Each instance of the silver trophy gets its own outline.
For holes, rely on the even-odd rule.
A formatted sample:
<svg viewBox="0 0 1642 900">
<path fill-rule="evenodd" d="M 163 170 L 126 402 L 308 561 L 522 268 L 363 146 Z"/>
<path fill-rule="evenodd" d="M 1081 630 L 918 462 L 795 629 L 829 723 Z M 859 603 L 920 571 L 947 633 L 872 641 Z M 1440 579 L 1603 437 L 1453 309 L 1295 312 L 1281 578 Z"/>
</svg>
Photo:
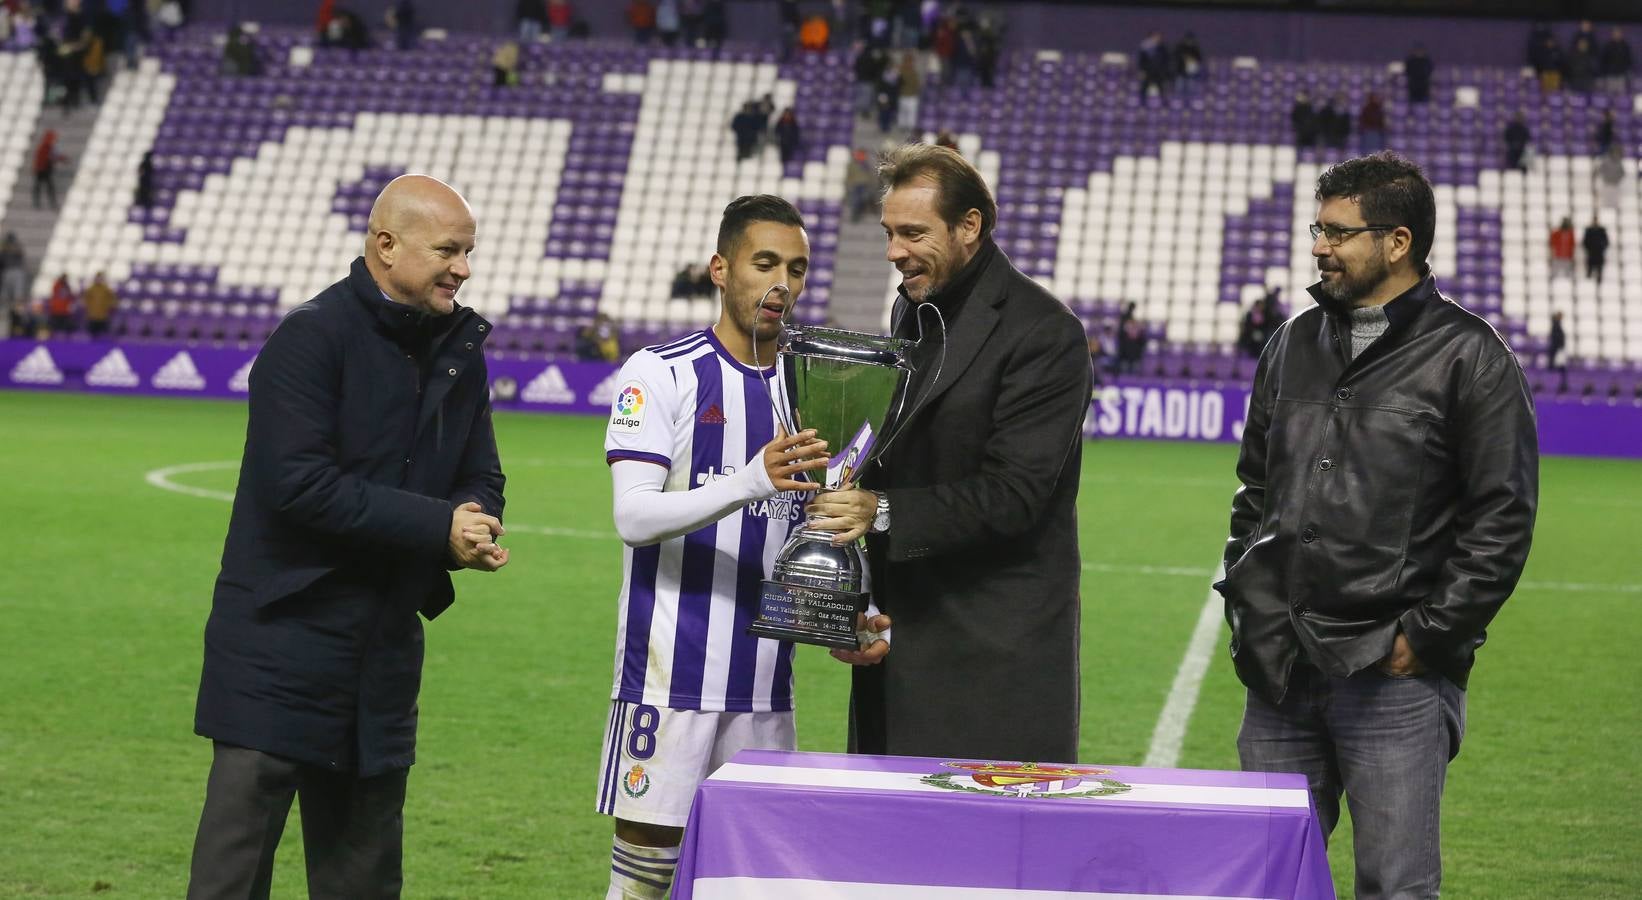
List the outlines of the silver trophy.
<svg viewBox="0 0 1642 900">
<path fill-rule="evenodd" d="M 912 341 L 832 328 L 789 326 L 776 364 L 793 407 L 789 433 L 813 428 L 833 451 L 818 491 L 831 491 L 853 482 L 875 452 L 888 444 L 881 436 L 885 417 L 898 396 L 904 400 L 905 385 L 912 371 L 908 358 Z M 772 578 L 763 582 L 760 615 L 747 629 L 753 635 L 847 649 L 857 648 L 856 616 L 865 610 L 864 563 L 858 544 L 833 545 L 834 534 L 806 526 L 791 535 L 778 554 Z"/>
</svg>

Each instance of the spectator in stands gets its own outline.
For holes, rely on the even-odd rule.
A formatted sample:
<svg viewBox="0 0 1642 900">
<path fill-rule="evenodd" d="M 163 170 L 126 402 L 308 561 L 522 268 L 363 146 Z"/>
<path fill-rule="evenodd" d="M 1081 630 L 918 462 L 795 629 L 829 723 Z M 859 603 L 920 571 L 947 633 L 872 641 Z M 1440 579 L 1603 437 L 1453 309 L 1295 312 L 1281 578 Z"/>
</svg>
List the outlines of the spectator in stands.
<svg viewBox="0 0 1642 900">
<path fill-rule="evenodd" d="M 630 0 L 625 13 L 627 22 L 633 32 L 635 43 L 646 46 L 655 36 L 657 29 L 657 4 L 652 0 Z"/>
<path fill-rule="evenodd" d="M 1116 343 L 1111 324 L 1103 321 L 1088 338 L 1088 348 L 1094 375 L 1094 386 L 1098 387 L 1102 385 L 1106 376 L 1112 373 L 1115 367 L 1116 351 Z"/>
<path fill-rule="evenodd" d="M 1404 72 L 1409 104 L 1430 102 L 1430 90 L 1434 65 L 1423 44 L 1416 43 L 1411 52 L 1404 62 Z"/>
<path fill-rule="evenodd" d="M 884 73 L 887 63 L 887 59 L 881 50 L 859 42 L 853 66 L 854 80 L 854 107 L 857 118 L 866 119 L 871 115 L 876 96 L 878 84 Z"/>
<path fill-rule="evenodd" d="M 982 88 L 989 90 L 995 88 L 997 62 L 1000 54 L 1001 34 L 990 17 L 983 17 L 978 23 L 974 31 L 974 57 L 976 73 Z"/>
<path fill-rule="evenodd" d="M 1118 359 L 1117 371 L 1122 374 L 1138 374 L 1145 355 L 1147 340 L 1143 324 L 1131 315 L 1122 321 L 1117 339 Z"/>
<path fill-rule="evenodd" d="M 1164 40 L 1162 32 L 1153 30 L 1140 44 L 1135 58 L 1140 77 L 1140 101 L 1144 104 L 1154 88 L 1160 97 L 1166 94 L 1171 86 L 1176 69 Z"/>
<path fill-rule="evenodd" d="M 1199 43 L 1193 32 L 1187 31 L 1173 49 L 1173 60 L 1178 81 L 1182 87 L 1190 88 L 1202 82 L 1206 74 L 1202 51 Z"/>
<path fill-rule="evenodd" d="M 955 151 L 959 151 L 959 147 L 957 139 L 949 129 L 940 129 L 937 134 L 934 143 L 938 146 L 946 147 Z"/>
<path fill-rule="evenodd" d="M 747 101 L 733 118 L 729 126 L 734 135 L 738 162 L 753 157 L 759 140 L 764 132 L 764 118 L 759 111 L 758 104 L 754 101 Z"/>
<path fill-rule="evenodd" d="M 563 40 L 569 37 L 574 18 L 572 8 L 568 0 L 547 0 L 546 6 L 547 22 L 551 36 L 556 40 Z"/>
<path fill-rule="evenodd" d="M 1319 118 L 1313 107 L 1308 92 L 1302 91 L 1297 94 L 1289 116 L 1294 133 L 1297 148 L 1307 148 L 1315 146 L 1319 129 Z"/>
<path fill-rule="evenodd" d="M 1543 33 L 1538 51 L 1533 56 L 1531 64 L 1536 72 L 1542 92 L 1549 93 L 1560 91 L 1566 64 L 1565 55 L 1556 37 L 1547 30 Z"/>
<path fill-rule="evenodd" d="M 1606 154 L 1611 147 L 1615 146 L 1617 137 L 1616 130 L 1617 125 L 1613 109 L 1605 109 L 1593 136 L 1597 155 Z"/>
<path fill-rule="evenodd" d="M 51 293 L 46 302 L 46 311 L 48 327 L 52 336 L 70 335 L 75 329 L 75 310 L 77 303 L 77 298 L 69 282 L 67 273 L 62 273 L 52 286 Z"/>
<path fill-rule="evenodd" d="M 260 74 L 261 66 L 253 43 L 241 26 L 236 24 L 230 27 L 223 53 L 221 68 L 224 75 L 235 77 L 252 77 Z"/>
<path fill-rule="evenodd" d="M 1337 93 L 1325 103 L 1318 116 L 1324 143 L 1329 147 L 1335 149 L 1345 149 L 1350 136 L 1351 120 L 1346 105 L 1346 99 L 1343 94 Z"/>
<path fill-rule="evenodd" d="M 856 149 L 852 152 L 845 179 L 848 211 L 852 222 L 860 222 L 871 206 L 873 198 L 873 191 L 877 183 L 876 171 L 870 161 L 867 151 L 863 149 Z"/>
<path fill-rule="evenodd" d="M 876 97 L 877 122 L 879 130 L 887 134 L 894 125 L 897 119 L 900 99 L 899 76 L 899 69 L 888 69 L 880 82 Z"/>
<path fill-rule="evenodd" d="M 1593 174 L 1599 208 L 1618 210 L 1621 202 L 1621 188 L 1625 175 L 1625 169 L 1622 148 L 1616 143 L 1610 146 L 1608 150 L 1598 161 Z"/>
<path fill-rule="evenodd" d="M 507 87 L 516 86 L 519 82 L 518 70 L 521 50 L 519 44 L 514 41 L 506 41 L 497 47 L 492 56 L 493 87 Z"/>
<path fill-rule="evenodd" d="M 620 358 L 619 331 L 614 322 L 608 314 L 601 312 L 596 314 L 593 320 L 578 331 L 576 342 L 576 354 L 578 359 L 585 362 L 615 362 Z"/>
<path fill-rule="evenodd" d="M 1571 45 L 1566 64 L 1566 79 L 1568 87 L 1572 90 L 1581 93 L 1589 93 L 1594 90 L 1599 67 L 1597 49 L 1592 36 L 1581 34 L 1576 36 Z"/>
<path fill-rule="evenodd" d="M 413 0 L 397 0 L 388 7 L 385 17 L 385 23 L 394 35 L 394 46 L 401 51 L 411 50 L 416 44 L 418 33 L 417 12 Z"/>
<path fill-rule="evenodd" d="M 1259 357 L 1271 335 L 1281 321 L 1273 307 L 1273 294 L 1269 293 L 1250 305 L 1240 324 L 1237 346 L 1241 352 L 1252 358 Z"/>
<path fill-rule="evenodd" d="M 57 198 L 55 182 L 55 174 L 58 164 L 67 162 L 67 157 L 56 151 L 57 131 L 47 128 L 33 154 L 32 167 L 34 178 L 32 192 L 32 202 L 35 209 L 41 208 L 41 193 L 45 193 L 51 209 L 57 209 Z"/>
<path fill-rule="evenodd" d="M 160 26 L 164 34 L 171 36 L 184 27 L 187 21 L 187 13 L 180 0 L 163 0 L 155 11 L 153 18 Z"/>
<path fill-rule="evenodd" d="M 0 242 L 0 309 L 8 314 L 10 335 L 14 337 L 31 337 L 34 330 L 33 317 L 29 307 L 27 270 L 25 255 L 21 244 L 15 232 L 7 232 Z"/>
<path fill-rule="evenodd" d="M 324 42 L 332 22 L 337 14 L 336 10 L 337 0 L 320 0 L 315 12 L 315 35 L 320 41 Z"/>
<path fill-rule="evenodd" d="M 1542 68 L 1545 39 L 1554 35 L 1548 22 L 1536 22 L 1531 25 L 1526 44 L 1525 63 L 1537 73 Z"/>
<path fill-rule="evenodd" d="M 682 29 L 679 7 L 679 0 L 657 0 L 656 9 L 656 31 L 663 45 L 670 47 L 676 46 Z"/>
<path fill-rule="evenodd" d="M 1567 369 L 1565 354 L 1567 339 L 1563 324 L 1563 314 L 1560 310 L 1552 314 L 1551 325 L 1546 354 L 1546 363 L 1547 368 L 1562 374 L 1565 378 Z"/>
<path fill-rule="evenodd" d="M 1599 71 L 1603 81 L 1604 88 L 1611 92 L 1628 92 L 1630 88 L 1630 75 L 1633 68 L 1633 59 L 1631 47 L 1624 37 L 1622 28 L 1616 26 L 1612 29 L 1609 40 L 1602 46 L 1600 57 Z"/>
<path fill-rule="evenodd" d="M 785 61 L 790 58 L 792 50 L 799 45 L 799 33 L 803 24 L 803 17 L 798 0 L 776 0 L 777 17 L 781 27 L 781 59 Z"/>
<path fill-rule="evenodd" d="M 923 80 L 919 65 L 917 52 L 909 50 L 901 53 L 897 83 L 898 92 L 897 115 L 897 125 L 900 130 L 910 135 L 917 129 L 920 102 Z"/>
<path fill-rule="evenodd" d="M 58 58 L 58 71 L 63 87 L 62 108 L 66 113 L 78 108 L 82 94 L 86 89 L 86 78 L 83 60 L 91 35 L 86 16 L 78 9 L 66 10 L 58 24 L 61 39 L 57 48 Z"/>
<path fill-rule="evenodd" d="M 702 8 L 702 38 L 707 47 L 716 51 L 721 48 L 728 35 L 728 13 L 725 0 L 704 0 Z"/>
<path fill-rule="evenodd" d="M 1504 141 L 1506 146 L 1505 164 L 1508 169 L 1527 170 L 1526 155 L 1531 137 L 1524 112 L 1517 111 L 1504 130 Z"/>
<path fill-rule="evenodd" d="M 819 53 L 825 52 L 830 44 L 831 30 L 831 25 L 826 17 L 820 14 L 812 14 L 801 23 L 798 35 L 798 42 L 800 49 L 810 52 Z"/>
<path fill-rule="evenodd" d="M 802 132 L 793 107 L 786 107 L 774 127 L 780 158 L 783 167 L 789 166 L 797 160 L 802 140 Z"/>
<path fill-rule="evenodd" d="M 954 17 L 955 38 L 950 63 L 952 84 L 962 88 L 973 87 L 976 81 L 977 37 L 974 19 L 966 9 L 960 7 Z"/>
<path fill-rule="evenodd" d="M 704 9 L 704 0 L 679 0 L 680 6 L 683 39 L 687 46 L 701 46 L 703 41 Z"/>
<path fill-rule="evenodd" d="M 45 101 L 48 105 L 55 100 L 64 103 L 64 111 L 69 110 L 66 104 L 67 92 L 64 71 L 65 65 L 57 42 L 45 24 L 43 17 L 37 20 L 37 39 L 33 50 L 40 70 L 45 96 Z"/>
<path fill-rule="evenodd" d="M 1371 90 L 1359 112 L 1359 148 L 1362 155 L 1372 154 L 1386 148 L 1386 116 L 1383 102 L 1378 93 Z"/>
<path fill-rule="evenodd" d="M 688 264 L 679 270 L 671 286 L 670 297 L 676 299 L 688 299 L 698 297 L 710 297 L 714 289 L 709 272 L 706 267 L 694 264 Z"/>
<path fill-rule="evenodd" d="M 941 73 L 941 83 L 949 85 L 954 83 L 955 75 L 953 68 L 953 63 L 957 49 L 958 39 L 955 21 L 951 15 L 941 15 L 937 20 L 930 38 L 930 47 Z"/>
<path fill-rule="evenodd" d="M 1610 241 L 1608 233 L 1597 217 L 1593 216 L 1592 220 L 1583 233 L 1581 243 L 1586 255 L 1586 277 L 1594 279 L 1600 285 L 1602 281 L 1605 259 Z"/>
<path fill-rule="evenodd" d="M 1572 278 L 1575 272 L 1575 239 L 1574 228 L 1570 217 L 1565 217 L 1557 227 L 1550 233 L 1551 275 Z"/>
<path fill-rule="evenodd" d="M 83 301 L 87 334 L 95 340 L 107 335 L 112 317 L 118 304 L 118 297 L 115 290 L 106 282 L 105 273 L 98 271 L 95 276 L 93 283 L 84 290 Z"/>
<path fill-rule="evenodd" d="M 359 15 L 349 10 L 339 8 L 331 19 L 321 39 L 321 45 L 346 49 L 355 53 L 372 47 L 368 30 Z"/>
<path fill-rule="evenodd" d="M 515 15 L 519 41 L 525 45 L 538 41 L 547 26 L 547 9 L 545 0 L 516 0 Z"/>
<path fill-rule="evenodd" d="M 154 175 L 153 154 L 151 150 L 144 152 L 143 156 L 139 163 L 136 188 L 134 192 L 133 203 L 137 208 L 150 209 L 154 204 Z"/>
<path fill-rule="evenodd" d="M 93 104 L 100 103 L 100 94 L 101 86 L 106 75 L 106 52 L 107 44 L 103 37 L 94 29 L 87 28 L 85 32 L 84 46 L 80 60 L 82 82 Z"/>
</svg>

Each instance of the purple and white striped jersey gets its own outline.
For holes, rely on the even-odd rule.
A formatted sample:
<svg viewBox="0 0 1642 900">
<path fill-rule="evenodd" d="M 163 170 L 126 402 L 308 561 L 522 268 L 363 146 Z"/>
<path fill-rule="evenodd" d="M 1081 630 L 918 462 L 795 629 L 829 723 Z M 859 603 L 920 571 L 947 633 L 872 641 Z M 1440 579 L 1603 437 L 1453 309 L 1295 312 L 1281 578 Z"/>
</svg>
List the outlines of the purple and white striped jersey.
<svg viewBox="0 0 1642 900">
<path fill-rule="evenodd" d="M 747 503 L 739 511 L 685 535 L 653 545 L 625 548 L 612 699 L 663 707 L 712 711 L 786 711 L 792 709 L 792 644 L 748 636 L 744 630 L 757 615 L 761 587 L 791 529 L 803 518 L 803 494 L 783 491 L 772 498 Z M 789 409 L 780 379 L 736 362 L 709 329 L 636 352 L 621 369 L 606 438 L 607 462 L 637 459 L 666 467 L 665 491 L 686 491 L 734 474 L 775 436 L 776 422 L 770 399 Z"/>
</svg>

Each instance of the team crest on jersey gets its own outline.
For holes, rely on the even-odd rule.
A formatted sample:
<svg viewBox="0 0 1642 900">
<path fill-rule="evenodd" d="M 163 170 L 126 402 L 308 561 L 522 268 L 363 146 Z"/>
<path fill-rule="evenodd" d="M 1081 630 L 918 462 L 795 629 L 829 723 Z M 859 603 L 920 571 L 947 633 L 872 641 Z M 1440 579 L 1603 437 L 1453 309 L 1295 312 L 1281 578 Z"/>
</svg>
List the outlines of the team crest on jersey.
<svg viewBox="0 0 1642 900">
<path fill-rule="evenodd" d="M 611 430 L 629 433 L 638 433 L 642 424 L 646 398 L 643 386 L 634 380 L 623 385 L 613 399 L 610 426 Z"/>
<path fill-rule="evenodd" d="M 651 788 L 651 778 L 642 765 L 636 764 L 622 777 L 622 789 L 631 798 L 635 799 L 641 797 Z"/>
<path fill-rule="evenodd" d="M 919 779 L 923 784 L 951 790 L 1015 797 L 1094 797 L 1109 796 L 1130 791 L 1132 786 L 1104 777 L 1110 770 L 1082 766 L 1060 765 L 1041 766 L 1035 763 L 973 763 L 945 762 L 944 766 L 965 771 L 967 776 L 949 772 L 929 775 Z"/>
</svg>

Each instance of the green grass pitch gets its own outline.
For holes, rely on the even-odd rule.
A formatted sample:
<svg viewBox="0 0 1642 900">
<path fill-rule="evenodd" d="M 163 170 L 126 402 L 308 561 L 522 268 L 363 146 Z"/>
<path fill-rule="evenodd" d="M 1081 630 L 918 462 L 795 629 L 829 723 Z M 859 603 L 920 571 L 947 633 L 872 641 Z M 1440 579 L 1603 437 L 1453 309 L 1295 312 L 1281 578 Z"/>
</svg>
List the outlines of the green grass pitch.
<svg viewBox="0 0 1642 900">
<path fill-rule="evenodd" d="M 4 574 L 0 593 L 0 897 L 181 897 L 209 758 L 208 743 L 190 733 L 203 627 L 230 507 L 211 492 L 232 492 L 244 432 L 243 406 L 216 402 L 0 392 Z M 600 420 L 504 414 L 496 422 L 508 483 L 511 565 L 497 576 L 459 575 L 457 605 L 428 629 L 419 751 L 406 812 L 406 896 L 417 898 L 602 897 L 611 825 L 592 810 L 595 771 L 608 694 L 621 547 L 612 535 Z M 1548 458 L 1536 542 L 1524 584 L 1497 620 L 1472 681 L 1467 739 L 1448 780 L 1444 820 L 1445 896 L 1464 898 L 1642 897 L 1642 651 L 1642 463 Z M 1203 603 L 1226 525 L 1235 447 L 1103 441 L 1086 445 L 1080 515 L 1084 563 L 1082 762 L 1139 764 Z M 1187 732 L 1181 766 L 1232 769 L 1243 693 L 1232 674 L 1221 636 Z M 805 750 L 842 750 L 847 672 L 816 647 L 799 650 L 799 739 Z M 300 831 L 292 821 L 280 852 L 274 895 L 303 896 Z M 224 462 L 171 477 L 205 495 L 160 490 L 144 477 L 163 466 Z M 1331 854 L 1343 896 L 1350 896 L 1349 826 L 1341 826 Z"/>
</svg>

